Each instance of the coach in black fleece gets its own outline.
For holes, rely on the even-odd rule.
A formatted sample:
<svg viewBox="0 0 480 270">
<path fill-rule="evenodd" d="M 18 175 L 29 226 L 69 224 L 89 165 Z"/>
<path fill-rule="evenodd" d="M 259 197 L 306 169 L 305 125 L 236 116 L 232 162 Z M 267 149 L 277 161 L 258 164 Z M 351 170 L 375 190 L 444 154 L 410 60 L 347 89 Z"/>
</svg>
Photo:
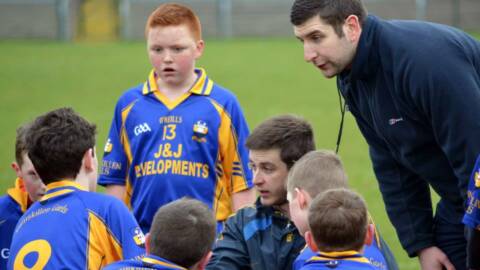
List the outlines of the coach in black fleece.
<svg viewBox="0 0 480 270">
<path fill-rule="evenodd" d="M 314 64 L 328 79 L 337 75 L 337 84 L 350 110 L 369 145 L 370 155 L 388 213 L 403 246 L 410 256 L 418 255 L 423 269 L 452 269 L 452 263 L 457 270 L 466 268 L 466 244 L 462 220 L 468 180 L 480 148 L 480 43 L 462 31 L 444 25 L 415 21 L 385 20 L 368 15 L 360 0 L 296 0 L 292 8 L 291 17 L 295 34 L 303 43 L 305 60 Z M 430 195 L 431 186 L 441 197 L 434 216 Z"/>
</svg>

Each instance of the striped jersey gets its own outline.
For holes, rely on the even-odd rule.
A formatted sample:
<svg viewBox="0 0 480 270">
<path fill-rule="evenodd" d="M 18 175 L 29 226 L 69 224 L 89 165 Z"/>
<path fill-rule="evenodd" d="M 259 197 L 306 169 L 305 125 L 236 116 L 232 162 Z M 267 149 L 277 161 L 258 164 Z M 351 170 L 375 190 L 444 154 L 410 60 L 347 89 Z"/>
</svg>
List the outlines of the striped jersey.
<svg viewBox="0 0 480 270">
<path fill-rule="evenodd" d="M 342 270 L 373 270 L 375 269 L 370 263 L 368 259 L 364 257 L 356 251 L 344 251 L 342 252 L 320 252 L 315 256 L 309 259 L 301 269 L 303 270 L 318 269 L 322 269 L 329 270 L 333 269 Z"/>
<path fill-rule="evenodd" d="M 7 269 L 100 269 L 107 264 L 124 259 L 133 258 L 144 254 L 144 236 L 133 216 L 122 202 L 111 196 L 85 191 L 83 187 L 72 181 L 64 180 L 48 184 L 45 195 L 28 209 L 18 222 L 13 236 Z"/>
<path fill-rule="evenodd" d="M 232 93 L 216 84 L 208 77 L 203 69 L 196 69 L 197 80 L 189 91 L 174 101 L 168 99 L 158 90 L 156 73 L 152 70 L 146 82 L 127 91 L 117 102 L 113 120 L 105 147 L 101 173 L 99 179 L 99 185 L 126 185 L 126 203 L 132 210 L 143 231 L 148 232 L 156 210 L 164 204 L 185 196 L 197 199 L 207 204 L 216 214 L 217 221 L 225 220 L 232 212 L 231 194 L 252 188 L 251 173 L 248 167 L 248 153 L 244 144 L 249 132 L 248 127 L 238 102 Z"/>
<path fill-rule="evenodd" d="M 131 260 L 126 260 L 114 263 L 107 266 L 102 270 L 146 270 L 150 269 L 173 270 L 187 270 L 187 268 L 182 267 L 160 257 L 149 254 L 142 258 Z"/>
<path fill-rule="evenodd" d="M 387 245 L 383 240 L 377 229 L 375 228 L 373 240 L 370 245 L 364 245 L 364 247 L 362 255 L 367 258 L 374 268 L 378 270 L 399 270 L 394 257 Z M 307 246 L 306 246 L 295 260 L 292 269 L 295 270 L 301 269 L 305 262 L 317 254 Z"/>
<path fill-rule="evenodd" d="M 480 229 L 480 155 L 476 161 L 475 166 L 470 178 L 468 189 L 467 193 L 466 210 L 465 214 L 463 218 L 463 223 L 469 227 L 473 228 Z"/>
<path fill-rule="evenodd" d="M 7 195 L 0 197 L 0 269 L 6 269 L 8 259 L 10 252 L 10 246 L 15 226 L 20 218 L 27 209 L 29 202 L 28 194 L 23 187 L 23 181 L 19 178 L 17 178 L 14 187 L 7 190 Z"/>
</svg>

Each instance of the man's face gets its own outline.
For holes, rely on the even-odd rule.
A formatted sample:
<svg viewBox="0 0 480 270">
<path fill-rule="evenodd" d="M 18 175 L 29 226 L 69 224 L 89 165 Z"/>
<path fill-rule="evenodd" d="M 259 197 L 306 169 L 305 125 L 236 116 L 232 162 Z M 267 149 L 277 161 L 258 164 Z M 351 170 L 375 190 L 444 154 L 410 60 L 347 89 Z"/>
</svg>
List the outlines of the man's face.
<svg viewBox="0 0 480 270">
<path fill-rule="evenodd" d="M 332 26 L 326 23 L 318 16 L 314 16 L 301 25 L 294 27 L 295 36 L 303 43 L 304 54 L 304 58 L 306 61 L 311 63 L 321 71 L 326 78 L 331 78 L 340 73 L 350 65 L 356 52 L 357 43 L 355 38 L 352 39 L 351 31 L 347 31 L 348 26 L 345 24 L 342 26 L 343 36 L 339 37 Z"/>
<path fill-rule="evenodd" d="M 305 232 L 309 229 L 308 226 L 308 207 L 300 207 L 299 197 L 295 193 L 298 191 L 288 192 L 289 209 L 290 213 L 290 218 L 294 223 L 296 227 L 299 231 L 302 236 L 304 236 Z"/>
<path fill-rule="evenodd" d="M 149 29 L 147 35 L 147 48 L 149 59 L 156 73 L 165 84 L 173 86 L 177 86 L 188 80 L 189 76 L 192 76 L 195 66 L 195 60 L 201 56 L 203 51 L 203 40 L 196 41 L 190 29 L 185 25 L 179 25 L 177 26 L 160 26 Z"/>
<path fill-rule="evenodd" d="M 254 175 L 253 182 L 259 194 L 262 205 L 269 206 L 273 206 L 275 205 L 279 206 L 287 203 L 286 198 L 286 189 L 285 185 L 288 174 L 288 170 L 286 164 L 280 159 L 280 149 L 272 149 L 270 150 L 250 150 L 249 159 L 249 164 Z"/>
<path fill-rule="evenodd" d="M 28 194 L 31 201 L 34 202 L 41 198 L 45 193 L 46 187 L 36 172 L 32 163 L 27 154 L 25 153 L 23 156 L 23 163 L 20 167 L 16 162 L 13 166 L 15 170 L 18 177 L 22 179 L 26 190 Z"/>
</svg>

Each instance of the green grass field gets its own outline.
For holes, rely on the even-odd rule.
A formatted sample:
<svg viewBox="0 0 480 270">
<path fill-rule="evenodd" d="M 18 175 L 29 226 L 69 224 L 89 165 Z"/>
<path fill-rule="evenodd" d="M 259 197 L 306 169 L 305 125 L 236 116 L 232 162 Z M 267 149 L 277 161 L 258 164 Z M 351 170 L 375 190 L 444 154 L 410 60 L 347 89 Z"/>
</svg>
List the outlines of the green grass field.
<svg viewBox="0 0 480 270">
<path fill-rule="evenodd" d="M 36 41 L 0 42 L 0 80 L 1 102 L 0 110 L 1 120 L 0 141 L 2 145 L 0 156 L 0 194 L 4 194 L 6 189 L 13 183 L 15 176 L 9 165 L 14 158 L 14 144 L 16 127 L 40 114 L 52 109 L 64 106 L 71 107 L 98 126 L 97 150 L 100 156 L 104 144 L 117 98 L 128 88 L 144 81 L 150 69 L 143 43 L 70 44 Z M 317 148 L 334 149 L 340 120 L 340 113 L 335 80 L 327 80 L 315 69 L 303 61 L 302 45 L 293 39 L 247 39 L 227 41 L 207 41 L 205 53 L 198 65 L 205 68 L 214 81 L 232 90 L 239 99 L 251 128 L 270 116 L 287 113 L 293 113 L 304 117 L 314 125 Z M 351 186 L 366 198 L 370 211 L 394 253 L 402 270 L 419 269 L 417 260 L 408 258 L 400 245 L 395 232 L 387 218 L 382 199 L 371 166 L 366 143 L 357 128 L 353 117 L 347 113 L 340 153 L 349 176 Z"/>
</svg>

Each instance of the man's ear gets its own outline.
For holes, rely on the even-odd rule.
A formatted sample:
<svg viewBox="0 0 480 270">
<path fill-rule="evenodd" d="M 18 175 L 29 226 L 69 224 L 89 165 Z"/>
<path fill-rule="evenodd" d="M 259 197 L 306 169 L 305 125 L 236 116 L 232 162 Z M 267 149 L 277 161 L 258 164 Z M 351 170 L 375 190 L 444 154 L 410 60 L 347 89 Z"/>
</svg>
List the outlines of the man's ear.
<svg viewBox="0 0 480 270">
<path fill-rule="evenodd" d="M 200 270 L 204 270 L 209 261 L 212 256 L 212 251 L 210 251 L 196 264 L 197 266 L 193 269 Z"/>
<path fill-rule="evenodd" d="M 14 161 L 14 162 L 11 163 L 11 168 L 15 171 L 16 175 L 18 178 L 22 178 L 22 175 L 20 167 L 18 163 Z"/>
<path fill-rule="evenodd" d="M 362 29 L 361 28 L 361 23 L 356 15 L 349 15 L 345 20 L 343 27 L 344 35 L 345 33 L 346 37 L 350 42 L 354 43 L 358 43 Z"/>
<path fill-rule="evenodd" d="M 314 240 L 313 235 L 310 230 L 305 232 L 305 240 L 307 244 L 307 245 L 313 252 L 317 252 L 319 251 L 317 246 Z"/>
<path fill-rule="evenodd" d="M 375 226 L 372 224 L 368 224 L 367 229 L 366 235 L 365 237 L 364 244 L 370 246 L 373 242 L 373 240 L 375 236 Z"/>
</svg>

